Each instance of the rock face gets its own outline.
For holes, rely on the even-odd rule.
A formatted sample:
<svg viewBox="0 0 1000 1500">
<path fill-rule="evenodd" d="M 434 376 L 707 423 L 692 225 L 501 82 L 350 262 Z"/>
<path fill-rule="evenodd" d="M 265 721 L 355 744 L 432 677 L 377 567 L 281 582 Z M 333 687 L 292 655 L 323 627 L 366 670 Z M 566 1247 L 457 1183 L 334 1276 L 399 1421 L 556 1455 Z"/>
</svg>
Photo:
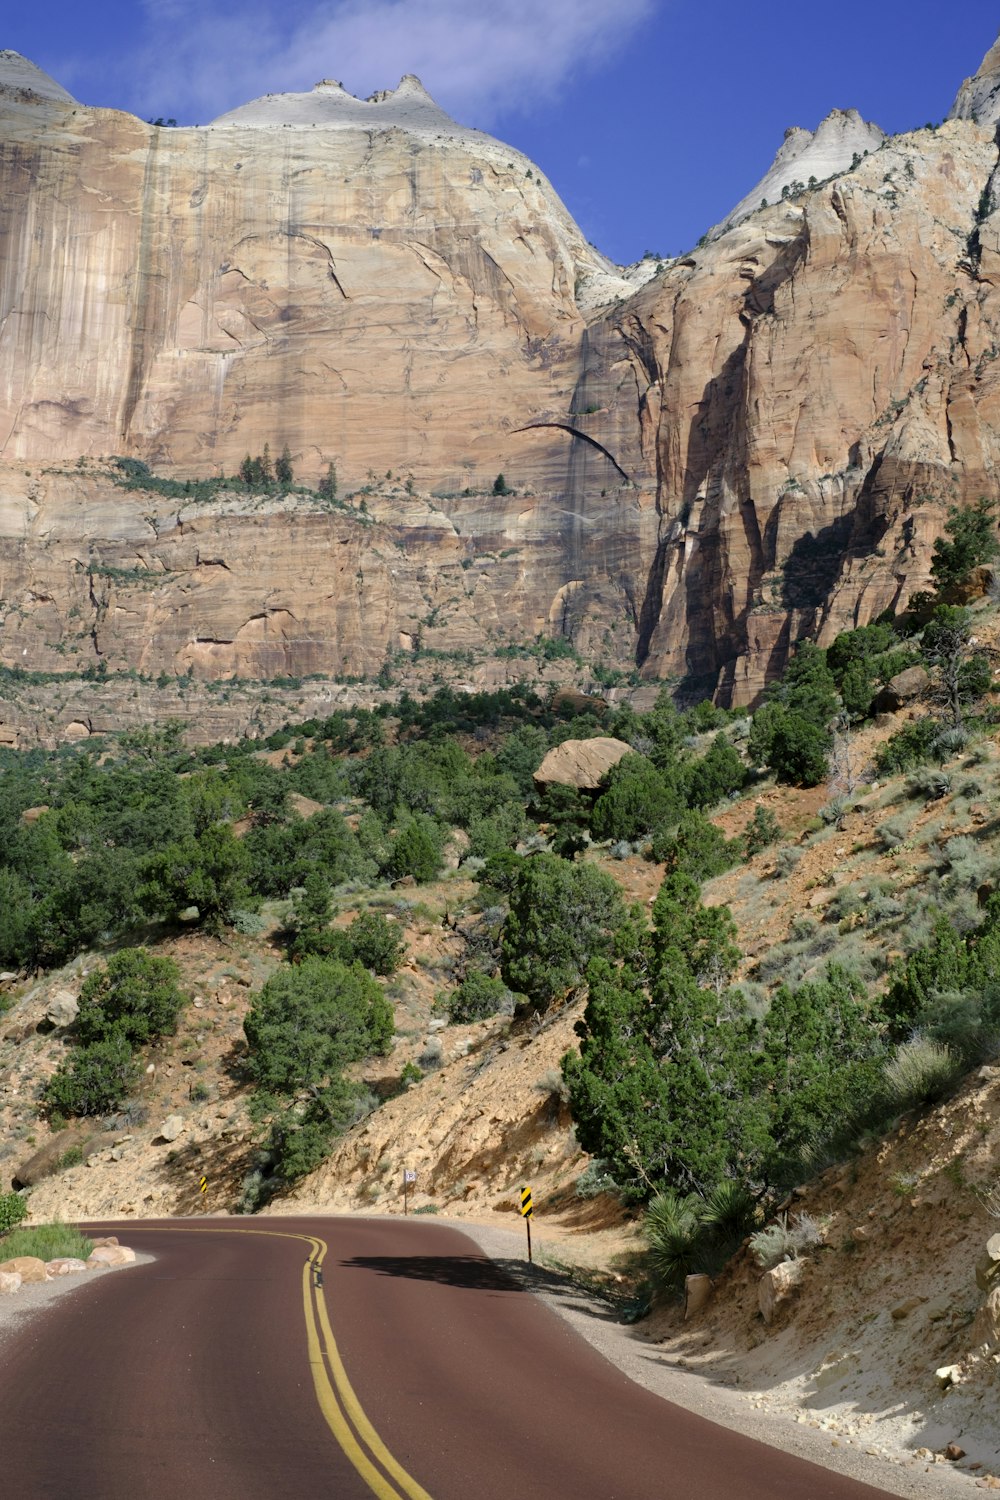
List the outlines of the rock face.
<svg viewBox="0 0 1000 1500">
<path fill-rule="evenodd" d="M 988 125 L 1000 122 L 1000 37 L 984 58 L 977 73 L 963 83 L 949 114 L 949 119 L 959 119 L 972 120 L 982 125 Z"/>
<path fill-rule="evenodd" d="M 716 238 L 762 207 L 837 175 L 850 168 L 853 162 L 878 149 L 886 138 L 879 126 L 863 120 L 856 110 L 834 110 L 820 124 L 815 132 L 799 127 L 790 127 L 769 171 L 722 222 L 709 231 L 709 238 Z"/>
<path fill-rule="evenodd" d="M 756 212 L 686 258 L 627 279 L 592 250 L 536 167 L 509 147 L 448 121 L 414 80 L 365 102 L 326 82 L 307 94 L 264 98 L 201 129 L 156 129 L 126 115 L 82 106 L 14 53 L 0 56 L 0 188 L 6 219 L 0 245 L 0 563 L 4 578 L 0 662 L 51 673 L 86 668 L 208 678 L 375 674 L 391 653 L 463 652 L 565 634 L 583 654 L 740 705 L 755 700 L 803 634 L 826 642 L 927 587 L 931 547 L 952 505 L 1000 494 L 1000 237 L 992 95 L 996 47 L 944 126 L 886 140 L 849 111 L 787 141 L 779 173 L 820 185 Z M 332 509 L 310 496 L 181 498 L 119 488 L 99 455 L 128 454 L 182 478 L 229 472 L 265 444 L 290 447 L 297 476 L 313 482 L 334 460 L 346 503 Z"/>
</svg>

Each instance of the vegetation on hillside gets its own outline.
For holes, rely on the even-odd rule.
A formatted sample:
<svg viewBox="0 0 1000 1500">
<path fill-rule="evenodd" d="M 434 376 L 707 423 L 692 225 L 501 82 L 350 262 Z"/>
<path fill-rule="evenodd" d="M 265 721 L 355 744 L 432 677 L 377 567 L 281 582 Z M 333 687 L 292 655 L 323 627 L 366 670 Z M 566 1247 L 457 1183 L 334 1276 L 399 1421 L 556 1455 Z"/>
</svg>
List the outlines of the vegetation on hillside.
<svg viewBox="0 0 1000 1500">
<path fill-rule="evenodd" d="M 990 556 L 992 511 L 952 516 L 935 558 L 938 592 L 908 617 L 841 634 L 827 652 L 803 641 L 755 715 L 727 714 L 706 703 L 682 712 L 665 688 L 647 713 L 623 704 L 599 716 L 546 702 L 525 688 L 465 694 L 448 691 L 290 725 L 265 741 L 187 750 L 173 726 L 54 753 L 0 751 L 0 966 L 26 971 L 59 964 L 86 947 L 109 955 L 85 983 L 71 1050 L 44 1090 L 43 1107 L 52 1117 L 105 1114 L 121 1106 L 141 1070 L 140 1052 L 174 1029 L 183 998 L 173 966 L 137 945 L 182 925 L 254 932 L 262 902 L 280 902 L 285 960 L 251 1002 L 242 1067 L 260 1127 L 260 1161 L 244 1202 L 248 1209 L 319 1164 L 337 1133 L 378 1102 L 354 1081 L 354 1064 L 389 1050 L 394 1028 L 388 985 L 405 952 L 397 924 L 357 897 L 387 883 L 421 886 L 458 862 L 478 881 L 479 899 L 463 930 L 465 951 L 439 1004 L 454 1022 L 506 1014 L 536 1026 L 573 999 L 584 1001 L 578 1047 L 563 1060 L 563 1078 L 579 1139 L 627 1202 L 657 1201 L 662 1222 L 720 1250 L 749 1214 L 868 1131 L 947 1088 L 1000 1038 L 1000 897 L 975 908 L 975 891 L 992 872 L 984 850 L 966 835 L 927 848 L 936 925 L 906 895 L 873 886 L 855 902 L 847 889 L 747 969 L 728 907 L 704 900 L 702 885 L 767 850 L 777 880 L 801 857 L 762 804 L 727 839 L 711 814 L 774 778 L 807 787 L 830 781 L 832 797 L 815 837 L 838 825 L 863 783 L 851 740 L 901 669 L 922 665 L 928 686 L 917 709 L 877 752 L 879 775 L 912 770 L 903 808 L 878 827 L 884 850 L 905 844 L 917 809 L 977 787 L 974 772 L 947 769 L 991 723 L 992 656 L 976 639 L 970 608 L 944 597 Z M 631 746 L 597 793 L 534 784 L 533 775 L 549 747 L 601 733 Z M 614 861 L 639 854 L 663 866 L 662 885 L 650 908 L 630 906 L 613 875 Z M 850 936 L 857 924 L 890 934 L 904 955 L 881 965 Z"/>
</svg>

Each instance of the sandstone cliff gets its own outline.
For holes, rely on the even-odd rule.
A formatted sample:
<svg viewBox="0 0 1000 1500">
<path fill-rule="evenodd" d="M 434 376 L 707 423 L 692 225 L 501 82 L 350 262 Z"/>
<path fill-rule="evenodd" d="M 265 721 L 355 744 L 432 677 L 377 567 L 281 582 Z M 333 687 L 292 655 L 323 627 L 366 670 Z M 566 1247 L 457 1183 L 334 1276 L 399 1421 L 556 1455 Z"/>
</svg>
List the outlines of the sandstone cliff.
<svg viewBox="0 0 1000 1500">
<path fill-rule="evenodd" d="M 462 650 L 541 634 L 567 634 L 585 654 L 745 703 L 758 695 L 797 637 L 865 622 L 922 587 L 948 505 L 999 493 L 1000 216 L 992 183 L 999 159 L 988 101 L 995 48 L 943 127 L 893 138 L 862 156 L 860 116 L 836 116 L 785 154 L 798 182 L 824 140 L 826 181 L 758 210 L 684 259 L 620 274 L 589 246 L 540 172 L 514 149 L 450 122 L 414 80 L 364 102 L 326 81 L 307 94 L 260 99 L 201 129 L 156 129 L 121 113 L 85 108 L 13 53 L 0 57 L 0 381 L 2 661 L 42 670 L 91 665 L 206 676 L 374 672 L 392 650 Z M 181 477 L 227 472 L 265 443 L 290 445 L 298 476 L 315 479 L 331 459 L 353 504 L 333 515 L 300 498 L 182 505 L 118 489 L 98 456 L 126 452 Z M 499 471 L 516 493 L 491 493 Z"/>
</svg>

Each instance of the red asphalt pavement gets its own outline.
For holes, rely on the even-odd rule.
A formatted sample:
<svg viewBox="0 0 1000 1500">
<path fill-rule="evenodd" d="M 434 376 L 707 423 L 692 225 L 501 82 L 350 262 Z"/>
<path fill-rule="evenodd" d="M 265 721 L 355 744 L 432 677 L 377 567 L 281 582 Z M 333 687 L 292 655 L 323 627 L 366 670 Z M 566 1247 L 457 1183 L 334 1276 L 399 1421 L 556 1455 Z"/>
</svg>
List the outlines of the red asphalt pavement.
<svg viewBox="0 0 1000 1500">
<path fill-rule="evenodd" d="M 25 1500 L 371 1500 L 371 1495 L 412 1497 L 420 1485 L 433 1500 L 872 1500 L 885 1493 L 735 1434 L 660 1399 L 629 1381 L 536 1298 L 522 1291 L 460 1232 L 416 1220 L 273 1219 L 136 1222 L 104 1227 L 156 1261 L 101 1277 L 26 1320 L 0 1347 L 0 1493 Z M 302 1273 L 310 1248 L 297 1233 L 328 1244 L 320 1290 L 348 1379 L 377 1435 L 415 1482 L 414 1488 L 382 1472 L 374 1491 L 341 1450 L 317 1400 L 309 1359 Z"/>
</svg>

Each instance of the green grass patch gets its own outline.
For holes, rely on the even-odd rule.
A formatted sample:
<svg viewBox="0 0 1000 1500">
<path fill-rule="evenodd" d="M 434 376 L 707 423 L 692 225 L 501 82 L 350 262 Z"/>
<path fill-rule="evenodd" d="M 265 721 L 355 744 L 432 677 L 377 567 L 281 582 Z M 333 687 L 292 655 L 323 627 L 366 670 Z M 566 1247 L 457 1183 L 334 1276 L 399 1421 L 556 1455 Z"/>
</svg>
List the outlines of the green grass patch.
<svg viewBox="0 0 1000 1500">
<path fill-rule="evenodd" d="M 74 1257 L 86 1260 L 93 1249 L 93 1242 L 72 1226 L 56 1222 L 30 1227 L 15 1229 L 0 1239 L 0 1261 L 26 1256 L 36 1257 L 44 1261 L 66 1257 Z"/>
</svg>

